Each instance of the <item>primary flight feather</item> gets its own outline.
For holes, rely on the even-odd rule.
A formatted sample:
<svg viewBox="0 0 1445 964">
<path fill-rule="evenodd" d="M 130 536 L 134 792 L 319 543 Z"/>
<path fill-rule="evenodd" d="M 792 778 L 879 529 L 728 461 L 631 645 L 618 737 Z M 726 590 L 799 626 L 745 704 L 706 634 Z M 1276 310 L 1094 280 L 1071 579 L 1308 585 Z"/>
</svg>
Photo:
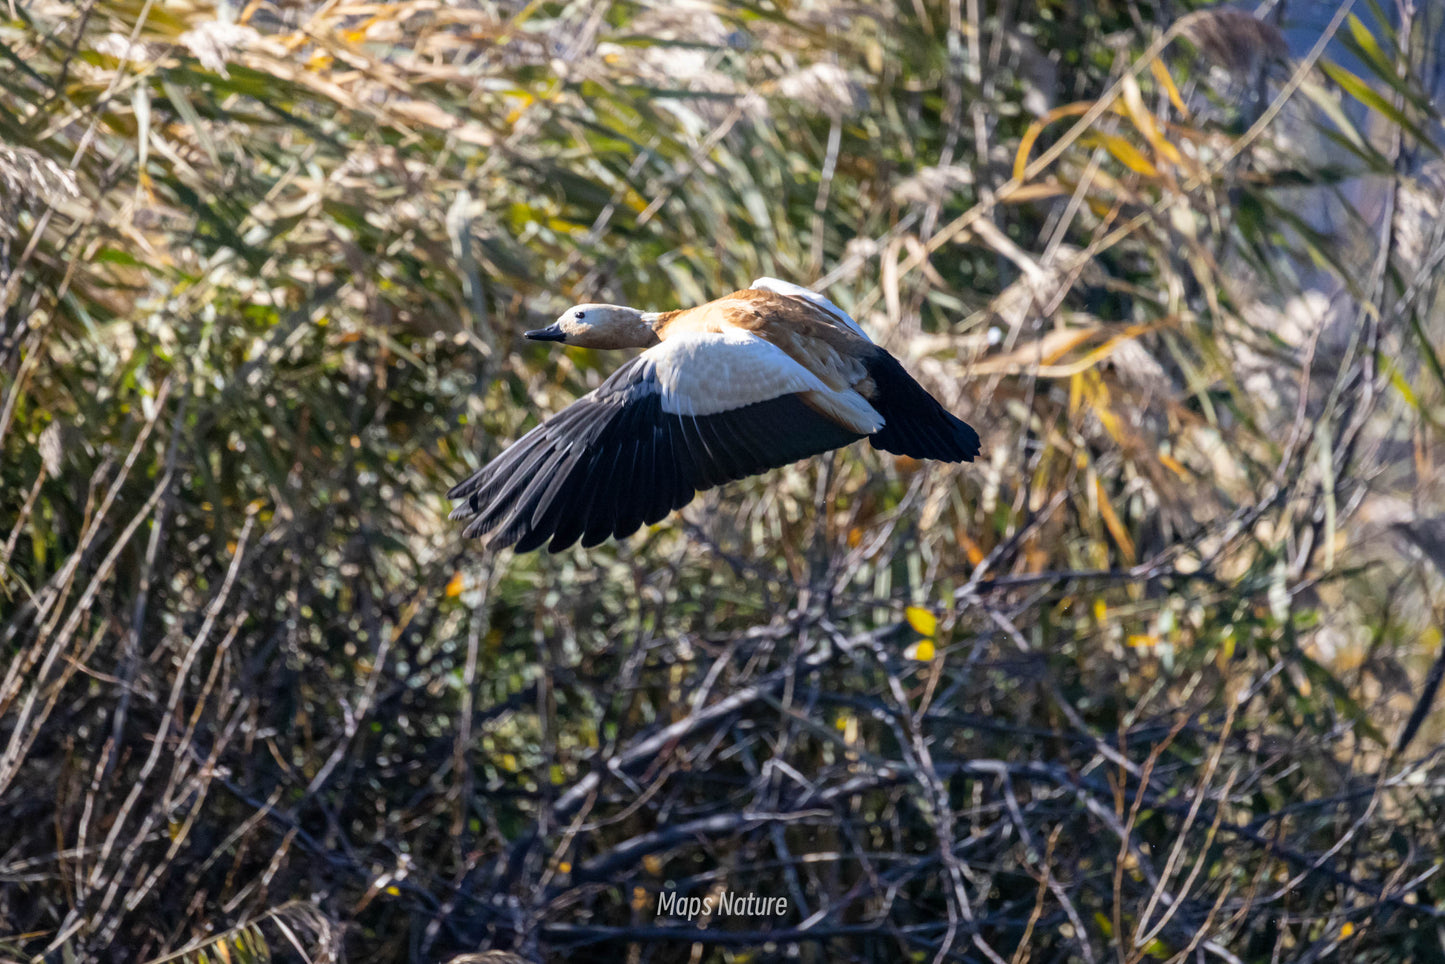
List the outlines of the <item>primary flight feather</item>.
<svg viewBox="0 0 1445 964">
<path fill-rule="evenodd" d="M 979 435 L 930 396 L 889 353 L 871 342 L 854 320 L 824 296 L 787 282 L 763 277 L 747 288 L 694 308 L 652 314 L 624 306 L 589 304 L 572 307 L 547 328 L 525 333 L 528 338 L 594 348 L 644 348 L 594 390 L 532 430 L 447 495 L 459 502 L 450 517 L 469 521 L 464 535 L 482 538 L 488 548 L 560 550 L 581 539 L 584 547 L 627 535 L 689 503 L 699 491 L 868 438 L 874 448 L 919 459 L 971 462 L 979 451 Z"/>
</svg>

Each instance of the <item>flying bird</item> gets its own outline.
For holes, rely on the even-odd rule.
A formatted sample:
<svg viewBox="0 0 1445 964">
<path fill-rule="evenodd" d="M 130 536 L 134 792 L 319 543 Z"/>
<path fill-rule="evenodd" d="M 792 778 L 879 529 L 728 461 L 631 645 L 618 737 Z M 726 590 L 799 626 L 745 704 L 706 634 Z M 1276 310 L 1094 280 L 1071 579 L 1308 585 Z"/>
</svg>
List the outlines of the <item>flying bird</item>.
<svg viewBox="0 0 1445 964">
<path fill-rule="evenodd" d="M 645 348 L 592 391 L 533 429 L 447 495 L 459 501 L 450 518 L 469 521 L 463 534 L 482 538 L 488 548 L 562 550 L 579 540 L 591 547 L 611 536 L 622 538 L 688 504 L 698 492 L 867 438 L 876 449 L 920 459 L 972 461 L 981 448 L 978 433 L 935 400 L 888 352 L 873 343 L 851 317 L 822 295 L 787 282 L 763 277 L 749 287 L 696 307 L 666 312 L 644 312 L 624 305 L 584 304 L 568 309 L 548 328 L 524 332 L 529 339 L 600 349 Z"/>
</svg>

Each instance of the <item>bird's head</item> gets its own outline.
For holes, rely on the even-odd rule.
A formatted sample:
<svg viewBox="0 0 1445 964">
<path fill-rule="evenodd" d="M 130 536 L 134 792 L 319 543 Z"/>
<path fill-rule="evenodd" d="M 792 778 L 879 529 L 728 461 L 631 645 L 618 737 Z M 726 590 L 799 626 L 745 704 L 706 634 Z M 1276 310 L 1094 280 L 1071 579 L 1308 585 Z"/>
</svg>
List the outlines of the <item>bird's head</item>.
<svg viewBox="0 0 1445 964">
<path fill-rule="evenodd" d="M 548 328 L 524 332 L 526 337 L 533 340 L 561 342 L 573 346 L 608 349 L 647 347 L 657 344 L 659 340 L 652 324 L 658 316 L 629 307 L 604 304 L 582 304 L 568 309 Z"/>
</svg>

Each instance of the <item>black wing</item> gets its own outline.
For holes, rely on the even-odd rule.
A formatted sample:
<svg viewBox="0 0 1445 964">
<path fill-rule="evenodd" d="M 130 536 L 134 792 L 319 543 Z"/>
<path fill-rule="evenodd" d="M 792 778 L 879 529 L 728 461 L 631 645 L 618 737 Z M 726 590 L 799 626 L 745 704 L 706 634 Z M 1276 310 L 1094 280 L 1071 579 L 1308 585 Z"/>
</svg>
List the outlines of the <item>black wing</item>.
<svg viewBox="0 0 1445 964">
<path fill-rule="evenodd" d="M 875 385 L 875 396 L 868 399 L 885 420 L 884 428 L 869 437 L 871 445 L 878 449 L 919 459 L 932 459 L 950 462 L 972 461 L 980 452 L 980 437 L 972 427 L 949 412 L 914 379 L 895 358 L 881 348 L 867 362 L 867 370 Z"/>
<path fill-rule="evenodd" d="M 797 394 L 786 394 L 707 416 L 680 415 L 664 410 L 664 393 L 644 355 L 627 362 L 595 390 L 526 434 L 480 471 L 447 493 L 449 498 L 463 500 L 450 517 L 469 520 L 464 535 L 483 538 L 488 548 L 512 547 L 527 552 L 547 544 L 550 551 L 560 550 L 581 539 L 584 546 L 596 545 L 610 536 L 623 537 L 689 503 L 698 491 L 840 447 L 863 437 L 817 412 Z"/>
</svg>

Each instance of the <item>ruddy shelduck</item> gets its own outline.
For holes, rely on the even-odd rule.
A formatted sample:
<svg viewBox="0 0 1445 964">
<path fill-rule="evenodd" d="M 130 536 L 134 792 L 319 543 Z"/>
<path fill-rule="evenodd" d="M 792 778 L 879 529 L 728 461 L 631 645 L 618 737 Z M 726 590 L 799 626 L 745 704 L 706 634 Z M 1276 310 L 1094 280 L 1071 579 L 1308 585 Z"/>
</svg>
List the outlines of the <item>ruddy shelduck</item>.
<svg viewBox="0 0 1445 964">
<path fill-rule="evenodd" d="M 561 550 L 580 539 L 585 547 L 628 535 L 686 505 L 701 491 L 867 438 L 876 449 L 920 459 L 972 462 L 981 445 L 977 431 L 942 407 L 889 353 L 872 342 L 854 320 L 824 296 L 790 283 L 763 277 L 750 287 L 694 308 L 652 313 L 618 305 L 584 304 L 568 309 L 549 327 L 524 333 L 530 339 L 600 349 L 644 348 L 594 390 L 540 424 L 447 495 L 460 502 L 450 517 L 469 520 L 464 535 L 483 538 L 488 548 Z"/>
</svg>

